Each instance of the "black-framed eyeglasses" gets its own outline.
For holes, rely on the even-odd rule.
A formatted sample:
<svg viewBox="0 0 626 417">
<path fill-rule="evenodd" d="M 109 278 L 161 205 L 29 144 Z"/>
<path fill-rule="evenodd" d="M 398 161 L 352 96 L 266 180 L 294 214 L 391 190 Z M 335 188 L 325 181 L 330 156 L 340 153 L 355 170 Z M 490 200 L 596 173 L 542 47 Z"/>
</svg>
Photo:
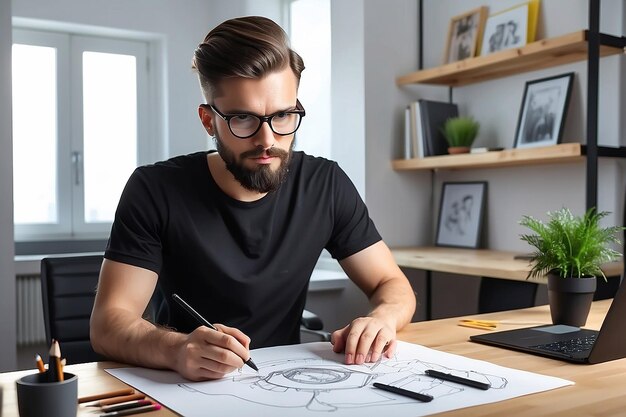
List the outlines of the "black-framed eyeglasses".
<svg viewBox="0 0 626 417">
<path fill-rule="evenodd" d="M 202 106 L 208 106 L 220 117 L 226 122 L 232 134 L 236 137 L 242 139 L 246 139 L 252 137 L 260 130 L 262 123 L 267 122 L 273 132 L 278 135 L 285 136 L 295 133 L 298 129 L 302 119 L 305 115 L 305 111 L 298 99 L 295 110 L 280 111 L 268 116 L 260 116 L 248 113 L 225 114 L 221 112 L 212 104 L 205 104 Z"/>
</svg>

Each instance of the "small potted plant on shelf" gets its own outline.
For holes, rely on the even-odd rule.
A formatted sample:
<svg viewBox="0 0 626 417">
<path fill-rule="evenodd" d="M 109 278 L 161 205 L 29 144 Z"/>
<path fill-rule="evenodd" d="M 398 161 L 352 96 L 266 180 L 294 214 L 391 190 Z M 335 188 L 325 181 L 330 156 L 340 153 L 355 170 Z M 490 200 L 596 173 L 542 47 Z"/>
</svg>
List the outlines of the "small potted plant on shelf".
<svg viewBox="0 0 626 417">
<path fill-rule="evenodd" d="M 448 152 L 451 154 L 468 153 L 478 133 L 480 124 L 470 117 L 454 117 L 446 120 L 442 130 L 442 132 L 448 143 Z"/>
<path fill-rule="evenodd" d="M 532 230 L 536 234 L 524 234 L 520 238 L 535 248 L 530 261 L 532 266 L 527 278 L 548 276 L 548 297 L 553 324 L 563 324 L 580 327 L 586 323 L 596 286 L 596 278 L 601 276 L 606 280 L 601 265 L 618 259 L 622 254 L 610 248 L 611 244 L 621 244 L 616 234 L 625 228 L 617 226 L 602 228 L 599 221 L 610 213 L 598 212 L 591 207 L 582 217 L 573 215 L 569 209 L 563 208 L 557 211 L 548 212 L 549 221 L 545 223 L 530 216 L 523 216 L 520 224 Z"/>
</svg>

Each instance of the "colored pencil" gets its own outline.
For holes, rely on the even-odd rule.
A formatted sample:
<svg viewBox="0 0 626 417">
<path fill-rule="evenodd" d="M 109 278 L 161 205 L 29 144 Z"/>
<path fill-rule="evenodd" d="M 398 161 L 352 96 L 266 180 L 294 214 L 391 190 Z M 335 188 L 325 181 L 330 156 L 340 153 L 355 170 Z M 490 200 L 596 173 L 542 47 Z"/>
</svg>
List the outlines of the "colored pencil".
<svg viewBox="0 0 626 417">
<path fill-rule="evenodd" d="M 36 364 L 38 369 L 40 373 L 45 373 L 46 370 L 45 367 L 44 363 L 41 356 L 38 354 L 36 354 L 35 357 Z"/>
<path fill-rule="evenodd" d="M 130 394 L 132 395 L 120 396 L 101 400 L 95 403 L 86 406 L 93 407 L 91 406 L 99 407 L 127 402 L 137 400 L 141 400 L 145 399 L 145 395 L 140 393 Z"/>
<path fill-rule="evenodd" d="M 115 405 L 105 406 L 101 408 L 101 411 L 106 412 L 120 411 L 122 410 L 134 408 L 154 404 L 149 400 L 137 400 Z"/>
<path fill-rule="evenodd" d="M 82 397 L 78 399 L 78 402 L 81 403 L 89 402 L 109 398 L 129 395 L 135 393 L 134 389 L 130 388 L 126 388 L 118 390 L 89 396 Z"/>
</svg>

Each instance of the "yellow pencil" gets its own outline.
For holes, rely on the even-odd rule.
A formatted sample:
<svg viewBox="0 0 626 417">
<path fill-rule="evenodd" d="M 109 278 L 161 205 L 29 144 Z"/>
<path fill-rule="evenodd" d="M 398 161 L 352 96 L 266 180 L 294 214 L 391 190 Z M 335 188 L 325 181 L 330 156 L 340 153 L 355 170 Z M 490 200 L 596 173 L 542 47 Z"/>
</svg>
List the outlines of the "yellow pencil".
<svg viewBox="0 0 626 417">
<path fill-rule="evenodd" d="M 485 325 L 481 325 L 476 323 L 466 322 L 459 322 L 458 325 L 464 327 L 479 329 L 484 330 L 494 330 L 496 326 Z"/>
</svg>

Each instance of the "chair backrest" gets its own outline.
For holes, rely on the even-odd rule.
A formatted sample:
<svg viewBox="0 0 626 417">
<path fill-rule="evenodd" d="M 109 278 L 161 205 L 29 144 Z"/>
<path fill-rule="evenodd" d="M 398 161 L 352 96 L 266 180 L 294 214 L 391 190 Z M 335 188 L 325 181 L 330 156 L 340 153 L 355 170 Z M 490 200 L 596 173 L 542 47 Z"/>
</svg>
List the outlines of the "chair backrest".
<svg viewBox="0 0 626 417">
<path fill-rule="evenodd" d="M 41 276 L 44 320 L 46 337 L 49 346 L 53 338 L 59 341 L 62 351 L 62 356 L 67 359 L 68 364 L 88 362 L 104 360 L 105 358 L 94 351 L 90 343 L 89 328 L 89 323 L 95 296 L 101 266 L 103 259 L 103 255 L 87 255 L 85 256 L 64 256 L 43 258 L 41 264 Z"/>
<path fill-rule="evenodd" d="M 331 341 L 331 334 L 328 332 L 323 330 L 323 322 L 319 316 L 314 313 L 310 311 L 305 309 L 302 314 L 301 319 L 301 324 L 300 329 L 301 335 L 314 335 L 314 340 L 327 341 Z"/>
</svg>

